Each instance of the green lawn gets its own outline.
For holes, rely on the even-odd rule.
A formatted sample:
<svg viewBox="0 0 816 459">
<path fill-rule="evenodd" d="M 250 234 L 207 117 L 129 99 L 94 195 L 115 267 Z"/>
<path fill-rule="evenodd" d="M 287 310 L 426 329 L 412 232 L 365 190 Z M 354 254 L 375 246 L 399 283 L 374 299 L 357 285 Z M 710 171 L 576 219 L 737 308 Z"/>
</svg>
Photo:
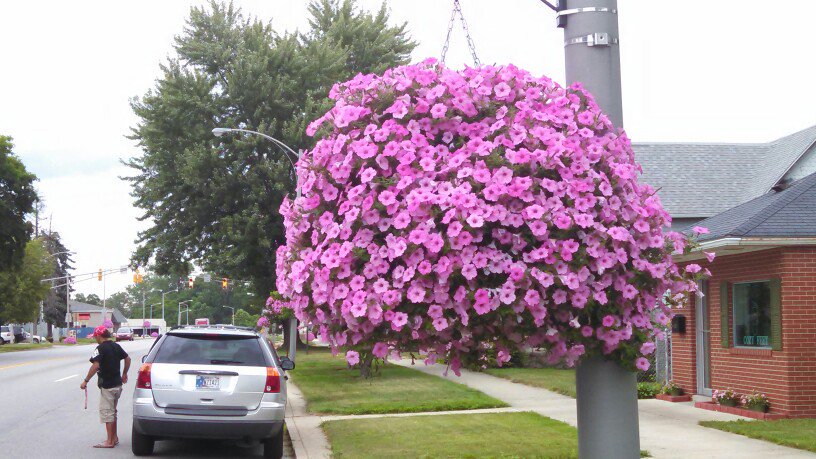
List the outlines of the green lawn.
<svg viewBox="0 0 816 459">
<path fill-rule="evenodd" d="M 494 368 L 485 370 L 486 373 L 518 383 L 547 389 L 557 393 L 569 396 L 574 398 L 576 396 L 575 381 L 575 371 L 571 369 L 541 368 Z"/>
<path fill-rule="evenodd" d="M 577 430 L 567 424 L 533 413 L 492 413 L 488 414 L 421 416 L 332 421 L 323 423 L 323 428 L 328 437 L 335 458 L 469 458 L 514 457 L 537 458 L 577 458 Z"/>
<path fill-rule="evenodd" d="M 289 375 L 304 395 L 310 412 L 329 414 L 361 414 L 461 410 L 500 407 L 507 407 L 505 403 L 462 385 L 414 370 L 394 365 L 387 365 L 381 368 L 379 375 L 367 380 L 361 378 L 357 369 L 349 369 L 343 357 L 332 357 L 329 352 L 323 350 L 299 351 L 296 358 L 297 366 Z"/>
<path fill-rule="evenodd" d="M 816 419 L 785 419 L 772 421 L 746 421 L 742 420 L 732 421 L 701 421 L 700 425 L 730 432 L 782 445 L 816 452 Z"/>
<path fill-rule="evenodd" d="M 50 348 L 53 344 L 46 342 L 37 344 L 33 343 L 24 343 L 10 344 L 0 345 L 0 353 L 26 350 L 35 349 L 43 349 Z"/>
</svg>

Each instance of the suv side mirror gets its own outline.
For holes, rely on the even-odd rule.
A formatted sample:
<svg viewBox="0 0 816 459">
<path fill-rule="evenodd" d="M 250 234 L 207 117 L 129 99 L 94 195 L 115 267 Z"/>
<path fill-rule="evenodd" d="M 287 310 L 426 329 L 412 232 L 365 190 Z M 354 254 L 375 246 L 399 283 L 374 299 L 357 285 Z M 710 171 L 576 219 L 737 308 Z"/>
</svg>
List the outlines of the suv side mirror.
<svg viewBox="0 0 816 459">
<path fill-rule="evenodd" d="M 290 359 L 287 357 L 281 357 L 280 360 L 281 368 L 286 371 L 293 370 L 295 367 L 295 362 Z"/>
</svg>

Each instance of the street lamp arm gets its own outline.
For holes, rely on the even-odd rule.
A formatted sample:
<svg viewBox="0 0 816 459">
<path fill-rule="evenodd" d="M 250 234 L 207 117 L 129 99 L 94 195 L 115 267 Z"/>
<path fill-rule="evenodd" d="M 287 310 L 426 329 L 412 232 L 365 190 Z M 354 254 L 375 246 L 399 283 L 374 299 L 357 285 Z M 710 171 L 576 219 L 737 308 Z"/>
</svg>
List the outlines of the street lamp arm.
<svg viewBox="0 0 816 459">
<path fill-rule="evenodd" d="M 221 137 L 223 134 L 233 132 L 241 132 L 253 134 L 261 136 L 271 141 L 282 148 L 293 156 L 295 160 L 299 159 L 299 154 L 297 153 L 283 142 L 269 135 L 256 131 L 238 128 L 213 128 L 212 133 L 217 137 Z M 295 163 L 287 153 L 286 156 L 293 168 L 296 168 Z"/>
</svg>

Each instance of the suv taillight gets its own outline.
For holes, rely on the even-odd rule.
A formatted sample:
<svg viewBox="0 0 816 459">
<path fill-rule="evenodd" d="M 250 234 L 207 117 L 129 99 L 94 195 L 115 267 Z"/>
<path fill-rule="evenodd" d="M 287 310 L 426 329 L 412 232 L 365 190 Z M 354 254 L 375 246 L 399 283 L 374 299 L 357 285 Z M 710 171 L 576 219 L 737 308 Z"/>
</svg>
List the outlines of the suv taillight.
<svg viewBox="0 0 816 459">
<path fill-rule="evenodd" d="M 277 369 L 273 367 L 267 367 L 267 373 L 265 386 L 264 393 L 276 393 L 280 392 L 280 375 Z"/>
<path fill-rule="evenodd" d="M 137 380 L 137 388 L 146 389 L 151 389 L 151 363 L 143 363 L 139 370 Z"/>
</svg>

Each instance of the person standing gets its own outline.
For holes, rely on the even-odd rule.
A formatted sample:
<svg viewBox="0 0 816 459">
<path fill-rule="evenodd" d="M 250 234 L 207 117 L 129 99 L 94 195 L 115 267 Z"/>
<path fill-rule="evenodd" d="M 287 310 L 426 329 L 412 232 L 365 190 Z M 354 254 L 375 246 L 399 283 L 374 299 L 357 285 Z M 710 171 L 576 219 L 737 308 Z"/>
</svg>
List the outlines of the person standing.
<svg viewBox="0 0 816 459">
<path fill-rule="evenodd" d="M 127 383 L 128 379 L 127 374 L 132 360 L 120 345 L 110 340 L 112 334 L 105 326 L 97 326 L 91 336 L 98 344 L 90 359 L 91 366 L 86 377 L 80 386 L 81 390 L 86 390 L 88 383 L 94 374 L 98 375 L 97 384 L 101 391 L 99 412 L 101 422 L 105 424 L 107 436 L 105 441 L 95 445 L 94 448 L 114 448 L 119 442 L 117 431 L 117 405 L 122 392 L 122 385 Z M 124 368 L 119 373 L 120 363 L 124 359 Z"/>
</svg>

